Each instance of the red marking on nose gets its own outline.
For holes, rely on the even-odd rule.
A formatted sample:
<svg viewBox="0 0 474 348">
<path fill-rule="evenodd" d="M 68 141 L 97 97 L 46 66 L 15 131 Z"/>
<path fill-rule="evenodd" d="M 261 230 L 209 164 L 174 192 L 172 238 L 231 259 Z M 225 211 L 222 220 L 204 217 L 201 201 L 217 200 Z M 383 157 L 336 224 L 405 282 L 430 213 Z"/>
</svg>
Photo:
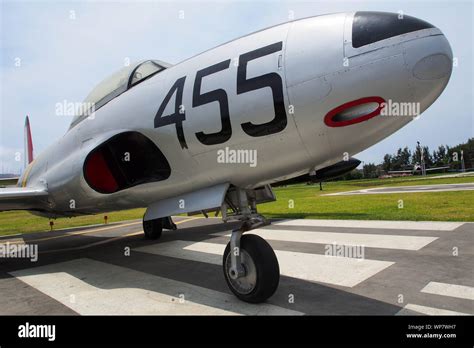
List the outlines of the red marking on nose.
<svg viewBox="0 0 474 348">
<path fill-rule="evenodd" d="M 337 107 L 328 112 L 324 118 L 325 124 L 330 127 L 341 127 L 363 122 L 379 115 L 381 111 L 385 104 L 385 100 L 381 97 L 377 96 L 373 96 L 369 97 L 366 97 L 348 102 Z M 342 120 L 338 121 L 334 119 L 342 112 L 360 105 L 369 104 L 372 103 L 378 103 L 378 107 L 374 110 L 372 112 L 354 117 L 346 120 Z"/>
</svg>

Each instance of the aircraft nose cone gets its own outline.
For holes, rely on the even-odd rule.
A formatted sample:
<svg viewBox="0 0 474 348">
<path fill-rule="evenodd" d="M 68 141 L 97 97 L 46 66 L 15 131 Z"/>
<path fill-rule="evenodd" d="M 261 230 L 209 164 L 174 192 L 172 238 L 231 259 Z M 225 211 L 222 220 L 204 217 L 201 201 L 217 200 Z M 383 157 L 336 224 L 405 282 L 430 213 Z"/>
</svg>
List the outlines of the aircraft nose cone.
<svg viewBox="0 0 474 348">
<path fill-rule="evenodd" d="M 428 22 L 405 14 L 378 12 L 355 12 L 352 24 L 352 44 L 354 48 L 365 46 L 370 50 L 380 46 L 379 42 L 385 40 L 387 47 L 399 43 L 405 64 L 404 68 L 408 70 L 409 80 L 407 85 L 410 95 L 409 99 L 419 103 L 421 113 L 425 110 L 438 98 L 448 83 L 452 70 L 452 61 L 453 57 L 450 45 L 446 38 L 440 30 Z"/>
<path fill-rule="evenodd" d="M 451 74 L 451 60 L 448 54 L 444 53 L 436 53 L 425 57 L 419 60 L 415 65 L 412 72 L 414 77 L 420 80 L 436 80 L 441 79 Z"/>
<path fill-rule="evenodd" d="M 410 80 L 412 85 L 414 97 L 420 104 L 421 111 L 423 111 L 431 105 L 440 95 L 448 83 L 452 72 L 452 66 L 453 56 L 451 48 L 445 36 L 439 30 L 437 34 L 423 37 L 410 41 L 404 43 L 405 52 L 404 56 L 407 67 L 411 76 Z"/>
</svg>

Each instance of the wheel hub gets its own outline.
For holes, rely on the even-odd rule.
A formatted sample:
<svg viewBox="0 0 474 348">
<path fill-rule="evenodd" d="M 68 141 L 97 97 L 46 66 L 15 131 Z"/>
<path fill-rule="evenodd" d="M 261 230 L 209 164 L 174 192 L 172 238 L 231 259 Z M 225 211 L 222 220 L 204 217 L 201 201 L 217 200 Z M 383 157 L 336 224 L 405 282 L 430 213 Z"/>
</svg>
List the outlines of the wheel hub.
<svg viewBox="0 0 474 348">
<path fill-rule="evenodd" d="M 255 264 L 250 255 L 246 251 L 241 249 L 240 253 L 241 257 L 241 264 L 245 271 L 244 275 L 239 277 L 235 279 L 235 275 L 232 274 L 231 263 L 231 259 L 230 252 L 227 257 L 226 262 L 226 274 L 232 287 L 239 293 L 244 295 L 251 293 L 254 289 L 256 285 L 257 281 L 257 273 Z"/>
</svg>

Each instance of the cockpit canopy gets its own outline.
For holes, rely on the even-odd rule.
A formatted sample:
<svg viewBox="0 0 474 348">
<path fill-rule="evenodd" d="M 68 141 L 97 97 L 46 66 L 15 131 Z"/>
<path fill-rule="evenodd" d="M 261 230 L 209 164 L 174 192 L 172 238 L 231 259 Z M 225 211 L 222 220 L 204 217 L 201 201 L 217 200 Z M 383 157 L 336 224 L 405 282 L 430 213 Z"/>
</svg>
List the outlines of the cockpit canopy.
<svg viewBox="0 0 474 348">
<path fill-rule="evenodd" d="M 170 64 L 156 60 L 143 60 L 125 67 L 105 79 L 94 88 L 84 100 L 84 105 L 89 106 L 83 113 L 74 117 L 71 123 L 70 128 L 72 128 L 90 115 L 92 111 L 96 111 L 111 100 L 148 78 L 171 66 Z"/>
</svg>

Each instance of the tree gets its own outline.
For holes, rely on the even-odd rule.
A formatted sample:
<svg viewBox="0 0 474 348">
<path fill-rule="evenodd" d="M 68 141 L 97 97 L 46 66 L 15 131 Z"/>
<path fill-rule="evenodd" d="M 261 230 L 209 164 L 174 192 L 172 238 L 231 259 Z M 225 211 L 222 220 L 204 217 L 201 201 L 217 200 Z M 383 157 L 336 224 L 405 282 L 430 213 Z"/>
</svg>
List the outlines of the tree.
<svg viewBox="0 0 474 348">
<path fill-rule="evenodd" d="M 366 178 L 377 178 L 378 176 L 377 170 L 377 166 L 373 163 L 368 163 L 363 166 L 363 177 Z"/>
<path fill-rule="evenodd" d="M 409 147 L 406 147 L 402 150 L 401 155 L 401 163 L 403 167 L 406 167 L 410 165 L 410 163 L 412 155 L 411 151 L 407 148 Z"/>
<path fill-rule="evenodd" d="M 428 168 L 433 166 L 434 164 L 433 158 L 429 151 L 429 147 L 428 146 L 424 146 L 423 149 L 423 155 L 425 163 L 425 167 Z"/>
<path fill-rule="evenodd" d="M 392 155 L 388 154 L 386 154 L 383 159 L 382 168 L 385 172 L 391 171 L 392 169 Z"/>
<path fill-rule="evenodd" d="M 470 138 L 466 143 L 457 145 L 451 148 L 447 147 L 447 152 L 450 159 L 451 168 L 457 169 L 461 169 L 461 149 L 463 153 L 464 162 L 466 170 L 474 167 L 474 138 Z"/>
<path fill-rule="evenodd" d="M 444 166 L 449 163 L 449 158 L 447 149 L 444 145 L 440 145 L 439 147 L 438 145 L 438 149 L 433 151 L 433 161 L 435 166 Z"/>
</svg>

